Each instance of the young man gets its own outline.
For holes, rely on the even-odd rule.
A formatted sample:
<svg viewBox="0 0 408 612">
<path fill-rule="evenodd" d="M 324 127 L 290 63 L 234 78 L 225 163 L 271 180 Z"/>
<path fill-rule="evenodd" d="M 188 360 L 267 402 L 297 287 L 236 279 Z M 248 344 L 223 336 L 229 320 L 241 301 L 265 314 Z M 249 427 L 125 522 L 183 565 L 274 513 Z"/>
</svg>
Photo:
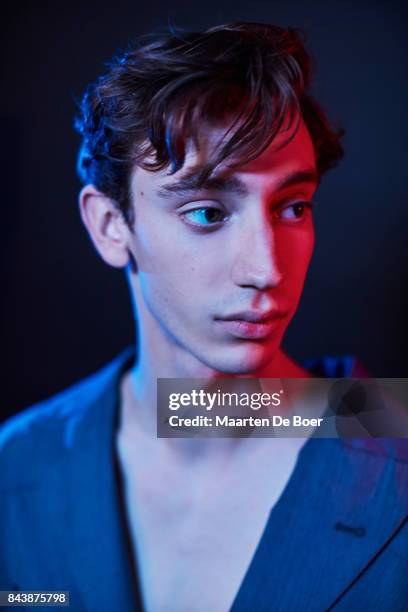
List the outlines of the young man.
<svg viewBox="0 0 408 612">
<path fill-rule="evenodd" d="M 342 149 L 323 112 L 309 94 L 309 59 L 297 31 L 263 24 L 234 23 L 198 33 L 157 37 L 113 62 L 107 74 L 87 90 L 78 124 L 83 139 L 79 167 L 84 186 L 80 195 L 80 213 L 98 252 L 109 265 L 125 269 L 134 304 L 137 333 L 136 350 L 129 350 L 101 372 L 11 420 L 1 431 L 1 589 L 69 590 L 72 610 L 218 611 L 359 609 L 404 610 L 408 601 L 407 548 L 408 471 L 402 457 L 403 445 L 308 439 L 157 439 L 156 434 L 156 378 L 307 378 L 314 374 L 282 351 L 282 339 L 299 302 L 314 243 L 312 212 L 314 193 L 323 174 L 341 157 Z M 351 363 L 341 374 L 339 360 L 335 376 L 358 374 Z M 323 360 L 318 373 L 325 375 Z"/>
</svg>

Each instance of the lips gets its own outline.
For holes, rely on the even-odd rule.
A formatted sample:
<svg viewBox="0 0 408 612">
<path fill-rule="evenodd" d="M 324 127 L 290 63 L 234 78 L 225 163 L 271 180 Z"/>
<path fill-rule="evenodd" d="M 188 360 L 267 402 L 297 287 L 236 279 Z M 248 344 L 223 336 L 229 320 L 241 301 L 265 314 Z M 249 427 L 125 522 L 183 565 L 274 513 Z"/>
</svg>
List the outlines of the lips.
<svg viewBox="0 0 408 612">
<path fill-rule="evenodd" d="M 263 311 L 245 310 L 247 311 L 242 311 L 223 317 L 217 317 L 217 319 L 227 321 L 235 321 L 239 320 L 256 323 L 265 323 L 273 319 L 282 318 L 283 314 L 282 311 L 276 310 Z"/>
<path fill-rule="evenodd" d="M 245 339 L 260 340 L 268 338 L 276 332 L 279 328 L 279 324 L 286 314 L 280 310 L 262 312 L 258 311 L 244 311 L 232 314 L 225 317 L 217 317 L 216 320 L 218 325 L 222 327 L 225 332 L 237 338 Z"/>
</svg>

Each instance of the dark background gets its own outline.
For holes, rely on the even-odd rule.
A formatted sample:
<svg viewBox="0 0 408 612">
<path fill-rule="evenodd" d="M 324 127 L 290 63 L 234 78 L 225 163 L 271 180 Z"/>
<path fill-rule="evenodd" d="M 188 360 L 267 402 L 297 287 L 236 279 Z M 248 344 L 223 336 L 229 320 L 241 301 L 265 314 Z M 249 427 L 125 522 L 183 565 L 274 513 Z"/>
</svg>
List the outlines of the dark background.
<svg viewBox="0 0 408 612">
<path fill-rule="evenodd" d="M 99 2 L 23 2 L 3 15 L 3 27 L 1 119 L 1 268 L 2 347 L 1 418 L 52 394 L 103 365 L 133 340 L 133 323 L 124 275 L 100 262 L 80 224 L 77 208 L 78 181 L 74 169 L 79 138 L 72 128 L 76 102 L 87 83 L 96 78 L 115 51 L 136 36 L 170 23 L 187 28 L 202 28 L 237 19 L 297 26 L 304 30 L 318 70 L 315 91 L 335 124 L 346 127 L 346 158 L 338 168 L 327 175 L 317 195 L 317 245 L 301 307 L 289 331 L 285 346 L 298 359 L 329 354 L 357 354 L 373 376 L 407 376 L 407 228 L 408 224 L 406 154 L 407 150 L 407 16 L 402 3 L 345 1 L 241 1 L 209 0 L 204 3 L 157 0 Z"/>
</svg>

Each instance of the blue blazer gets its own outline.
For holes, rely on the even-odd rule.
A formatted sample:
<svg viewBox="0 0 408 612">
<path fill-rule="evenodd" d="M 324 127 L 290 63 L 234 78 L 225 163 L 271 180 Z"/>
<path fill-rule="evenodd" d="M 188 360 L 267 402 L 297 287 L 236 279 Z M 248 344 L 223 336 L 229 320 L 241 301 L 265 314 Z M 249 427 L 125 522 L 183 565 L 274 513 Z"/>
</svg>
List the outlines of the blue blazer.
<svg viewBox="0 0 408 612">
<path fill-rule="evenodd" d="M 133 559 L 122 494 L 121 479 L 114 446 L 118 417 L 118 386 L 121 374 L 129 365 L 132 355 L 126 352 L 101 371 L 49 400 L 22 412 L 5 423 L 0 430 L 0 590 L 69 590 L 72 612 L 142 612 L 142 606 L 137 583 L 137 560 Z M 283 494 L 271 511 L 265 530 L 231 608 L 231 612 L 321 612 L 325 610 L 347 611 L 406 612 L 408 608 L 408 450 L 407 440 L 347 440 L 310 438 L 302 449 L 294 472 Z M 169 601 L 168 612 L 185 612 L 176 608 Z"/>
</svg>

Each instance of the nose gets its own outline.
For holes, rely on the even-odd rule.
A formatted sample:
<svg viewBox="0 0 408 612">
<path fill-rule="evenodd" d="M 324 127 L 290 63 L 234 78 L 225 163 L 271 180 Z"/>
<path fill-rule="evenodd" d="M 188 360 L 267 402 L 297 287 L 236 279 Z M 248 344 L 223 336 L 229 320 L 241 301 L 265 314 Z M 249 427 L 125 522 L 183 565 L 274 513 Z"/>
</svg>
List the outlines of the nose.
<svg viewBox="0 0 408 612">
<path fill-rule="evenodd" d="M 241 233 L 238 239 L 237 252 L 232 269 L 232 279 L 234 283 L 242 287 L 249 287 L 256 288 L 260 290 L 266 290 L 277 287 L 281 283 L 283 275 L 279 265 L 278 251 L 273 227 L 270 220 L 266 219 L 264 215 L 260 215 L 246 224 L 245 231 Z"/>
</svg>

